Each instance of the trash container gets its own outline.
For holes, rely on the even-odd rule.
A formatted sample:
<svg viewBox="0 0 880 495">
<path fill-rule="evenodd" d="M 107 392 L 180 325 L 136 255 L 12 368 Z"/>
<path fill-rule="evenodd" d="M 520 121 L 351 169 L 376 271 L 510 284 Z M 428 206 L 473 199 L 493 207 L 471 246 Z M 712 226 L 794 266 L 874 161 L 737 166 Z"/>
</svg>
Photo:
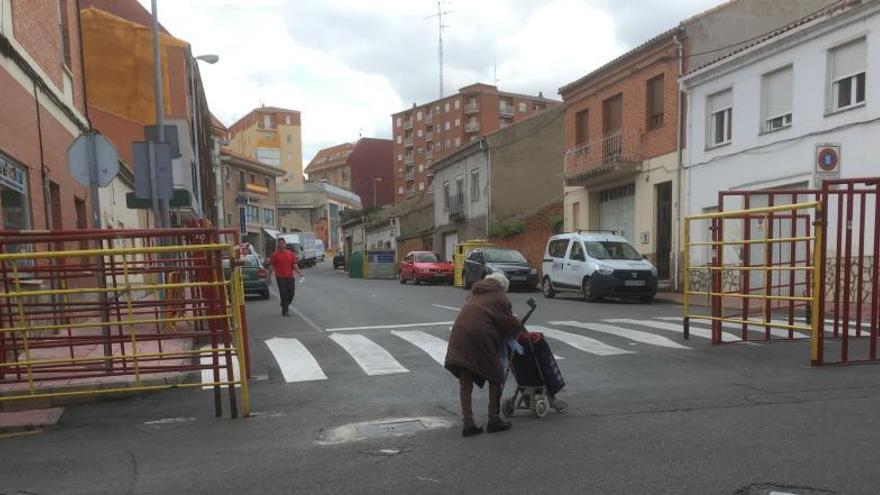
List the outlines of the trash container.
<svg viewBox="0 0 880 495">
<path fill-rule="evenodd" d="M 494 245 L 485 240 L 471 240 L 455 244 L 453 260 L 454 264 L 454 286 L 459 287 L 464 287 L 463 272 L 463 268 L 465 260 L 472 250 L 478 247 L 494 247 Z"/>
</svg>

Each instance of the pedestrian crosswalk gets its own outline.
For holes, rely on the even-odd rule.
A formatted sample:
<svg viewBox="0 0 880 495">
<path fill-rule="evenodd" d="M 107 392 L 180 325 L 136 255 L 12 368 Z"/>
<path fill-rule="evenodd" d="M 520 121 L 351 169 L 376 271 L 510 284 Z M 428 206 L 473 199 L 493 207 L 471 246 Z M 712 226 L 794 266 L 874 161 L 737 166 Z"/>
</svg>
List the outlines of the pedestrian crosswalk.
<svg viewBox="0 0 880 495">
<path fill-rule="evenodd" d="M 256 363 L 252 366 L 275 369 L 285 383 L 311 382 L 351 376 L 381 377 L 407 374 L 431 367 L 442 366 L 445 358 L 451 322 L 363 326 L 324 330 L 324 334 L 270 338 L 264 342 L 268 352 L 259 353 L 264 361 L 270 356 L 271 362 Z M 683 340 L 681 317 L 656 317 L 645 319 L 631 317 L 598 319 L 593 321 L 560 320 L 528 324 L 529 331 L 544 333 L 559 360 L 565 359 L 563 367 L 576 366 L 579 359 L 614 358 L 632 359 L 644 354 L 662 352 L 682 353 L 706 348 L 711 336 L 710 321 L 691 321 L 690 329 L 691 340 Z M 740 341 L 741 325 L 724 324 L 722 337 L 725 342 Z M 202 378 L 204 384 L 213 382 L 210 371 L 205 371 Z M 787 330 L 779 329 L 778 336 L 787 336 Z"/>
</svg>

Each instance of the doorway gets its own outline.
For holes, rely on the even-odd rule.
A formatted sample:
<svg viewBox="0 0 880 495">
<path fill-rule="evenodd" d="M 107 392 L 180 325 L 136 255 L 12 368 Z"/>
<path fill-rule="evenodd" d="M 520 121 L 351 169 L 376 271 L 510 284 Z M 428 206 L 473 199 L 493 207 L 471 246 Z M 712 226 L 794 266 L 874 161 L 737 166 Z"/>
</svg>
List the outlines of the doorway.
<svg viewBox="0 0 880 495">
<path fill-rule="evenodd" d="M 672 182 L 669 181 L 655 185 L 656 209 L 656 219 L 655 236 L 656 240 L 655 251 L 655 265 L 658 270 L 658 280 L 669 280 L 671 275 L 672 233 Z"/>
</svg>

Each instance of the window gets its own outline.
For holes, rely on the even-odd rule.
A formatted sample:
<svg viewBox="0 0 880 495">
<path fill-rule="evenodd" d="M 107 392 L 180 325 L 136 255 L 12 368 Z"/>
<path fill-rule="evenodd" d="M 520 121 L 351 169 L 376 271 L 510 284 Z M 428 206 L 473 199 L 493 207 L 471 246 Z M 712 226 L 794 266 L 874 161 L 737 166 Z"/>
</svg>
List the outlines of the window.
<svg viewBox="0 0 880 495">
<path fill-rule="evenodd" d="M 291 125 L 291 119 L 290 115 L 286 115 L 288 116 L 285 116 L 285 121 L 286 125 Z M 288 142 L 290 142 L 289 139 L 290 139 L 290 135 L 288 135 Z"/>
<path fill-rule="evenodd" d="M 572 205 L 572 228 L 576 230 L 580 228 L 580 202 L 574 202 Z"/>
<path fill-rule="evenodd" d="M 571 250 L 569 254 L 569 259 L 573 261 L 586 261 L 583 246 L 581 242 L 577 240 L 575 240 L 571 247 Z"/>
<path fill-rule="evenodd" d="M 444 129 L 446 130 L 450 130 L 450 122 L 448 121 L 447 120 L 444 124 Z"/>
<path fill-rule="evenodd" d="M 239 189 L 243 191 L 246 184 L 245 172 L 243 171 L 239 171 Z"/>
<path fill-rule="evenodd" d="M 419 185 L 419 191 L 423 191 L 425 189 L 425 185 L 424 182 L 420 182 Z"/>
<path fill-rule="evenodd" d="M 460 137 L 456 137 L 454 141 L 454 145 L 457 147 L 459 147 L 461 144 L 461 139 Z"/>
<path fill-rule="evenodd" d="M 852 107 L 865 101 L 866 65 L 866 42 L 863 38 L 835 48 L 829 52 L 829 66 L 831 70 L 831 101 L 830 110 L 834 111 Z"/>
<path fill-rule="evenodd" d="M 548 253 L 550 257 L 557 258 L 564 258 L 569 244 L 569 239 L 559 239 L 551 241 L 548 245 Z"/>
<path fill-rule="evenodd" d="M 396 120 L 396 127 L 401 127 L 402 125 L 402 121 L 401 117 L 397 117 Z M 399 141 L 398 142 L 399 144 Z"/>
<path fill-rule="evenodd" d="M 275 210 L 268 208 L 264 208 L 263 213 L 263 223 L 270 226 L 275 226 Z"/>
<path fill-rule="evenodd" d="M 448 212 L 450 204 L 450 186 L 449 181 L 443 181 L 443 211 Z"/>
<path fill-rule="evenodd" d="M 579 147 L 587 144 L 589 135 L 588 130 L 589 113 L 587 109 L 579 111 L 575 115 L 575 144 Z"/>
<path fill-rule="evenodd" d="M 420 138 L 423 137 L 423 130 L 421 129 L 420 128 L 417 132 L 417 136 Z"/>
<path fill-rule="evenodd" d="M 62 50 L 65 66 L 68 68 L 72 68 L 69 29 L 68 0 L 59 0 L 58 4 L 59 12 L 60 27 L 62 39 Z"/>
<path fill-rule="evenodd" d="M 527 103 L 525 102 L 519 102 L 518 107 L 518 111 L 521 113 L 526 113 L 527 111 Z"/>
<path fill-rule="evenodd" d="M 398 161 L 402 161 L 403 159 L 403 158 L 402 154 L 398 153 L 397 158 Z"/>
<path fill-rule="evenodd" d="M 712 147 L 728 143 L 732 140 L 732 90 L 729 89 L 708 97 L 708 109 L 709 113 L 708 126 L 708 147 Z"/>
<path fill-rule="evenodd" d="M 767 132 L 790 126 L 792 122 L 792 67 L 789 66 L 767 74 L 762 77 L 762 110 L 763 120 L 762 131 Z"/>
<path fill-rule="evenodd" d="M 456 110 L 460 109 L 460 99 L 456 99 L 454 102 L 454 107 Z"/>
<path fill-rule="evenodd" d="M 254 184 L 256 183 L 255 175 L 252 173 L 250 174 L 249 175 L 249 183 Z"/>
<path fill-rule="evenodd" d="M 471 180 L 470 195 L 472 201 L 478 201 L 480 198 L 480 175 L 479 170 L 471 170 Z"/>
<path fill-rule="evenodd" d="M 403 194 L 403 186 L 399 186 L 398 189 L 398 194 Z"/>
<path fill-rule="evenodd" d="M 456 127 L 460 127 L 460 123 L 461 123 L 459 118 L 456 118 L 455 121 L 455 125 Z"/>
<path fill-rule="evenodd" d="M 259 209 L 256 205 L 252 205 L 248 204 L 249 205 L 245 205 L 246 223 L 259 223 Z"/>
<path fill-rule="evenodd" d="M 270 179 L 268 178 L 264 178 L 264 185 L 268 191 L 269 187 L 270 189 Z"/>
<path fill-rule="evenodd" d="M 449 112 L 450 110 L 450 106 L 449 102 L 446 102 L 444 106 L 444 112 Z"/>
<path fill-rule="evenodd" d="M 661 74 L 647 81 L 646 88 L 646 125 L 648 130 L 656 129 L 662 127 L 664 122 L 664 75 Z"/>
<path fill-rule="evenodd" d="M 396 140 L 397 142 L 397 144 L 402 144 L 402 136 L 400 135 L 398 135 Z"/>
<path fill-rule="evenodd" d="M 291 134 L 287 134 L 286 137 L 286 141 L 288 144 L 292 143 L 292 136 Z M 288 120 L 289 122 L 289 118 L 288 116 Z"/>
<path fill-rule="evenodd" d="M 419 110 L 416 114 L 416 119 L 417 121 L 421 121 L 422 119 L 422 112 L 420 111 Z"/>
<path fill-rule="evenodd" d="M 271 128 L 271 116 L 269 115 L 265 115 L 263 116 L 264 118 L 263 127 L 269 129 L 267 128 Z"/>
</svg>

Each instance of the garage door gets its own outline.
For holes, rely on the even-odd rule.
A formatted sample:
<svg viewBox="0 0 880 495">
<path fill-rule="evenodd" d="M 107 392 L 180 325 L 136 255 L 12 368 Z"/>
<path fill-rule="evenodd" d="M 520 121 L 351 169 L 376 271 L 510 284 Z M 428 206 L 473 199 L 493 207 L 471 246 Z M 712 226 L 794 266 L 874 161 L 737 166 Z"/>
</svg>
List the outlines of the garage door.
<svg viewBox="0 0 880 495">
<path fill-rule="evenodd" d="M 635 244 L 634 228 L 635 224 L 635 187 L 633 183 L 628 185 L 606 190 L 600 192 L 599 214 L 601 230 L 612 230 L 626 239 L 631 243 Z"/>
<path fill-rule="evenodd" d="M 453 233 L 447 234 L 444 237 L 444 255 L 447 261 L 453 261 L 454 249 L 455 246 L 458 242 L 458 238 L 457 231 Z"/>
</svg>

